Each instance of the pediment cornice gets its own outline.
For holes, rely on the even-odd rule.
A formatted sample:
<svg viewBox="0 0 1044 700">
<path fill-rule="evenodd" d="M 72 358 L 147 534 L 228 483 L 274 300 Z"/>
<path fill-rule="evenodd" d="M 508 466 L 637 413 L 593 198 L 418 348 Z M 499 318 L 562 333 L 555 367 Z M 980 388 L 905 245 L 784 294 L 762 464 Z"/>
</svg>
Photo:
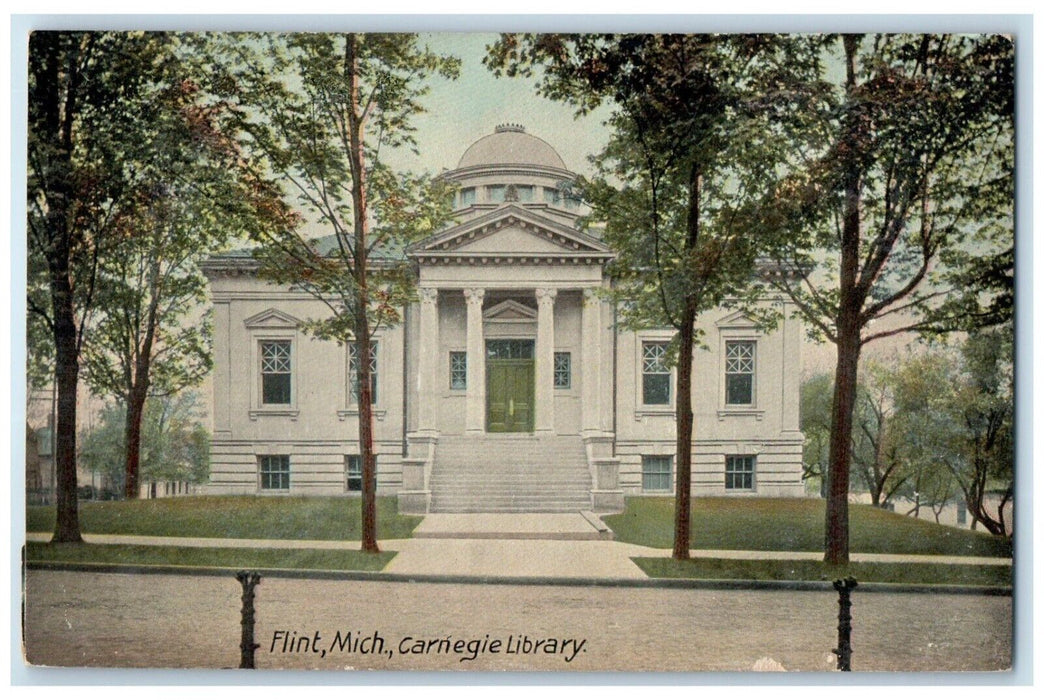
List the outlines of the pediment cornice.
<svg viewBox="0 0 1044 700">
<path fill-rule="evenodd" d="M 601 241 L 560 223 L 534 213 L 516 205 L 508 205 L 452 227 L 412 246 L 406 254 L 421 263 L 453 262 L 469 264 L 504 264 L 512 262 L 526 264 L 554 263 L 558 264 L 606 262 L 614 257 L 612 251 Z M 514 252 L 506 251 L 492 252 L 465 250 L 470 244 L 509 229 L 521 230 L 552 245 L 550 250 L 540 252 L 524 251 Z"/>
</svg>

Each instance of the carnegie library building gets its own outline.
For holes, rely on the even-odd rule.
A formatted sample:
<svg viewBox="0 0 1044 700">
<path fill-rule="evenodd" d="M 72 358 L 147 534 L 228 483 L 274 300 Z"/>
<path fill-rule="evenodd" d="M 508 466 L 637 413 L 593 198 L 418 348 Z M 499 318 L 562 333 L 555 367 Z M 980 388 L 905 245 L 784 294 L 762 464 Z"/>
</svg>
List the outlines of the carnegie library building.
<svg viewBox="0 0 1044 700">
<path fill-rule="evenodd" d="M 579 207 L 563 185 L 576 178 L 551 145 L 516 125 L 503 125 L 466 148 L 456 168 L 443 175 L 457 184 L 455 223 L 404 252 L 417 272 L 418 300 L 405 310 L 403 324 L 378 331 L 371 362 L 378 494 L 397 496 L 401 513 L 620 511 L 625 495 L 670 495 L 674 489 L 676 371 L 664 361 L 673 329 L 626 331 L 618 327 L 614 303 L 598 292 L 612 285 L 605 268 L 615 253 L 597 237 L 576 229 Z M 359 360 L 352 347 L 314 339 L 301 328 L 302 320 L 323 316 L 326 306 L 309 295 L 259 279 L 249 253 L 213 256 L 205 265 L 214 304 L 213 434 L 209 493 L 322 495 L 358 493 L 361 483 L 354 373 Z M 765 332 L 738 311 L 720 310 L 700 317 L 706 348 L 696 350 L 694 362 L 693 494 L 802 496 L 802 435 L 799 429 L 802 327 L 787 310 L 777 328 Z"/>
</svg>

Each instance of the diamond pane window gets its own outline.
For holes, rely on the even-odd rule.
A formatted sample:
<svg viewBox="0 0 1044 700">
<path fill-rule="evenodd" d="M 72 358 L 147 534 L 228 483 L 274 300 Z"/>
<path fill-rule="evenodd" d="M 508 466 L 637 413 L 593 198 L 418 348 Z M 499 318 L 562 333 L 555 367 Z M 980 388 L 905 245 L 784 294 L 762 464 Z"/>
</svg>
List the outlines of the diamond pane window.
<svg viewBox="0 0 1044 700">
<path fill-rule="evenodd" d="M 670 491 L 672 486 L 672 458 L 668 456 L 642 456 L 642 491 Z"/>
<path fill-rule="evenodd" d="M 731 405 L 753 405 L 754 368 L 755 364 L 755 343 L 751 341 L 726 342 L 725 381 L 726 398 L 725 403 Z"/>
<path fill-rule="evenodd" d="M 554 387 L 557 389 L 569 389 L 571 386 L 571 353 L 567 352 L 554 352 Z"/>
<path fill-rule="evenodd" d="M 465 390 L 467 387 L 467 357 L 466 352 L 460 351 L 453 351 L 449 353 L 450 361 L 450 390 Z"/>
<path fill-rule="evenodd" d="M 357 353 L 355 343 L 348 344 L 349 360 L 349 380 L 354 402 L 358 405 L 359 399 L 358 374 Z M 371 342 L 370 351 L 371 394 L 371 404 L 378 404 L 378 395 L 377 391 L 378 385 L 377 358 L 378 342 Z"/>
<path fill-rule="evenodd" d="M 726 490 L 754 490 L 755 456 L 726 456 L 725 485 Z"/>
<path fill-rule="evenodd" d="M 291 341 L 266 341 L 261 344 L 262 403 L 268 405 L 287 405 L 291 403 Z"/>
<path fill-rule="evenodd" d="M 671 377 L 670 370 L 666 363 L 667 349 L 667 344 L 660 342 L 645 342 L 642 347 L 642 379 L 643 405 L 668 405 L 670 401 L 670 383 Z"/>
<path fill-rule="evenodd" d="M 288 455 L 267 455 L 260 457 L 259 465 L 260 479 L 260 490 L 290 490 L 290 459 Z"/>
</svg>

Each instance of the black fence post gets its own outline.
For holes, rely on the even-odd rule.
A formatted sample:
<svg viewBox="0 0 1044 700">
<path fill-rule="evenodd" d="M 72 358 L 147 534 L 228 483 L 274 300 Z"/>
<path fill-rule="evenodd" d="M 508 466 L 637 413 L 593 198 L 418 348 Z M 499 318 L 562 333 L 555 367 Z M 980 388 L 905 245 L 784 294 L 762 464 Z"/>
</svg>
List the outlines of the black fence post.
<svg viewBox="0 0 1044 700">
<path fill-rule="evenodd" d="M 833 581 L 833 586 L 839 594 L 838 637 L 838 647 L 832 651 L 837 655 L 837 670 L 850 672 L 852 651 L 851 642 L 852 621 L 851 610 L 851 592 L 857 585 L 857 581 L 851 577 Z"/>
<path fill-rule="evenodd" d="M 241 658 L 239 668 L 244 669 L 255 669 L 254 652 L 260 646 L 254 642 L 255 608 L 254 610 L 255 588 L 260 583 L 261 577 L 257 572 L 240 571 L 235 574 L 243 589 L 241 617 Z"/>
</svg>

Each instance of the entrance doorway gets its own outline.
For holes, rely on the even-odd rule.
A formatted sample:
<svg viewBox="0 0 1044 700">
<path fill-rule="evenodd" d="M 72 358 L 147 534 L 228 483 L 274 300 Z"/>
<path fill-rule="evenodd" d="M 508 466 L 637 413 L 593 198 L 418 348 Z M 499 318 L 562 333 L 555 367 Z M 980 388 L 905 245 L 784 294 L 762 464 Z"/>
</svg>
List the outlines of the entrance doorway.
<svg viewBox="0 0 1044 700">
<path fill-rule="evenodd" d="M 532 432 L 534 424 L 533 406 L 534 398 L 534 341 L 524 339 L 498 340 L 487 340 L 486 347 L 486 360 L 487 384 L 486 388 L 487 406 L 486 424 L 488 433 Z"/>
</svg>

